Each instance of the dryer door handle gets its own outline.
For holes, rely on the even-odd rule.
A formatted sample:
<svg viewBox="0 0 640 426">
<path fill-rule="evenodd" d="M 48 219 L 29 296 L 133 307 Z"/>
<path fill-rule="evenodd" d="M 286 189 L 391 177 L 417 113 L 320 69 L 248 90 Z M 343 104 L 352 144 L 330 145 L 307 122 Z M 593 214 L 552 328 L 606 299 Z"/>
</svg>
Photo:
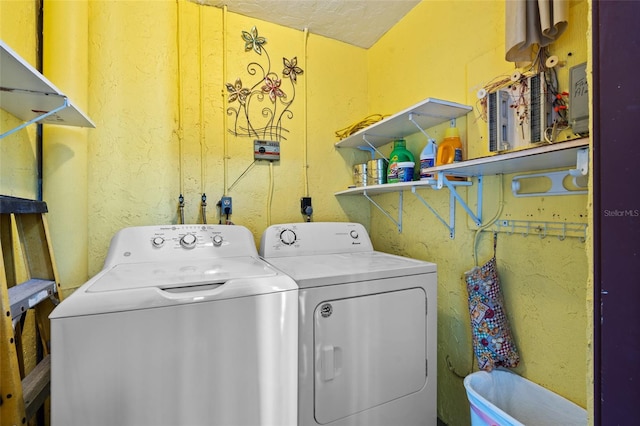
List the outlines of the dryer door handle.
<svg viewBox="0 0 640 426">
<path fill-rule="evenodd" d="M 322 376 L 321 376 L 324 381 L 328 381 L 333 380 L 336 376 L 340 374 L 342 361 L 341 359 L 342 353 L 342 348 L 335 346 L 324 346 L 321 350 L 321 360 Z"/>
</svg>

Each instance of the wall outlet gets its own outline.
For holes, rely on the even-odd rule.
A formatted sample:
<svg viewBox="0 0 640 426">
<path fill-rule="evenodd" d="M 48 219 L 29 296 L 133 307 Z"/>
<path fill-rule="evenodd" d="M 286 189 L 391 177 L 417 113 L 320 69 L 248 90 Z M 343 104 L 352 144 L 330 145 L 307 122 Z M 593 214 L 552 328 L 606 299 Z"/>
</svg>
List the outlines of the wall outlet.
<svg viewBox="0 0 640 426">
<path fill-rule="evenodd" d="M 304 215 L 310 216 L 312 213 L 312 208 L 311 197 L 302 197 L 300 201 L 301 201 L 301 213 Z"/>
<path fill-rule="evenodd" d="M 220 209 L 221 215 L 227 215 L 232 213 L 232 199 L 233 198 L 224 196 L 221 198 L 220 205 Z"/>
</svg>

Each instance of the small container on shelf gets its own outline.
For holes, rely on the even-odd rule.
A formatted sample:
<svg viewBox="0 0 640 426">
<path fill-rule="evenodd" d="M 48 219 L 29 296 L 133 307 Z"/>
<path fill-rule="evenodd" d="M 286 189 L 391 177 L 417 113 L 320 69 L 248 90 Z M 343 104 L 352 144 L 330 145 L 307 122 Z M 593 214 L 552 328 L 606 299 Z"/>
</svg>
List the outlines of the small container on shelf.
<svg viewBox="0 0 640 426">
<path fill-rule="evenodd" d="M 383 158 L 378 159 L 374 159 L 367 162 L 367 173 L 368 179 L 367 181 L 369 185 L 385 184 L 387 180 L 388 161 Z"/>
<path fill-rule="evenodd" d="M 353 166 L 353 177 L 354 183 L 356 187 L 366 186 L 368 182 L 367 169 L 367 163 L 363 163 L 361 164 L 357 164 Z"/>
<path fill-rule="evenodd" d="M 399 182 L 409 182 L 413 181 L 415 162 L 398 162 L 398 178 Z"/>
</svg>

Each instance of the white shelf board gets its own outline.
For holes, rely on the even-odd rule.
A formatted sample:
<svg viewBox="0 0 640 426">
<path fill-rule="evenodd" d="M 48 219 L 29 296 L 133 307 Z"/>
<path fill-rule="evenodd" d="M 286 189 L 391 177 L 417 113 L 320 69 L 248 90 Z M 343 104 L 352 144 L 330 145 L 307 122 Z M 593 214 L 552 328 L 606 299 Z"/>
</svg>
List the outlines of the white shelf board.
<svg viewBox="0 0 640 426">
<path fill-rule="evenodd" d="M 369 185 L 351 188 L 335 193 L 335 195 L 360 195 L 366 192 L 369 195 L 373 195 L 390 192 L 397 192 L 411 189 L 413 186 L 417 187 L 430 186 L 435 184 L 435 181 L 413 181 L 411 182 L 404 182 L 388 184 Z"/>
<path fill-rule="evenodd" d="M 579 149 L 588 148 L 589 144 L 589 138 L 582 138 L 569 141 L 561 142 L 490 156 L 439 166 L 432 168 L 433 172 L 441 172 L 458 176 L 467 176 L 467 177 L 517 173 L 556 169 L 560 168 L 575 167 L 577 162 L 577 153 Z"/>
<path fill-rule="evenodd" d="M 3 42 L 0 39 L 0 107 L 23 121 L 29 121 L 57 108 L 64 104 L 65 95 L 39 72 Z M 67 98 L 68 107 L 61 110 L 45 118 L 42 122 L 52 124 L 82 127 L 95 127 L 94 123 Z"/>
<path fill-rule="evenodd" d="M 345 147 L 354 148 L 367 145 L 364 138 L 373 146 L 378 147 L 386 144 L 397 138 L 402 138 L 420 131 L 416 125 L 408 119 L 411 114 L 413 120 L 424 130 L 452 119 L 461 117 L 472 111 L 472 107 L 452 102 L 431 98 L 427 98 L 421 102 L 363 129 L 336 143 L 336 147 L 341 148 Z"/>
<path fill-rule="evenodd" d="M 533 148 L 469 160 L 458 163 L 439 166 L 428 169 L 432 173 L 442 172 L 446 175 L 473 177 L 538 171 L 572 167 L 576 167 L 578 150 L 590 146 L 588 137 L 569 141 L 556 143 Z M 413 187 L 430 187 L 436 183 L 432 181 L 414 181 L 398 183 L 375 185 L 351 188 L 335 193 L 335 195 L 361 195 L 365 193 L 372 195 L 409 190 Z M 455 185 L 467 185 L 470 183 L 451 181 Z"/>
</svg>

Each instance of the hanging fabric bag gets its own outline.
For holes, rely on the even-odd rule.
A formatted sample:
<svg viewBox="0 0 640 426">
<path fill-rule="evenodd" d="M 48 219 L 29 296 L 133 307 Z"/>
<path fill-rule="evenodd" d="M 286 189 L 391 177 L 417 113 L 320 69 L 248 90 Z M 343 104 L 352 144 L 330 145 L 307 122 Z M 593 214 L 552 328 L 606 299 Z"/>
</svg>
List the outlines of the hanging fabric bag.
<svg viewBox="0 0 640 426">
<path fill-rule="evenodd" d="M 519 355 L 511 333 L 510 326 L 504 306 L 504 301 L 497 272 L 496 255 L 497 235 L 494 231 L 494 250 L 493 257 L 482 266 L 477 266 L 465 273 L 465 280 L 467 286 L 474 352 L 480 369 L 490 371 L 497 366 L 510 367 L 516 367 L 519 362 Z"/>
</svg>

